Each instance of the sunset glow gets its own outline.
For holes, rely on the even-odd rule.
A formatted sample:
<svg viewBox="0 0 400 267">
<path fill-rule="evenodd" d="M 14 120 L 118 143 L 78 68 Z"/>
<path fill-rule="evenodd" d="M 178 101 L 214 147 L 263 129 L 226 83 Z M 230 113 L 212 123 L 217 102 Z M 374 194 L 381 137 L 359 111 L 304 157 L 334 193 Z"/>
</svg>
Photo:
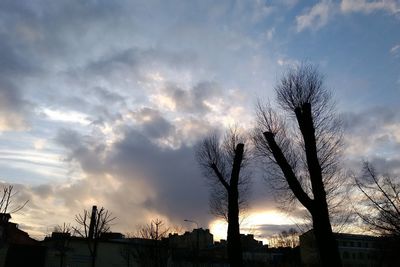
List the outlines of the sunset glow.
<svg viewBox="0 0 400 267">
<path fill-rule="evenodd" d="M 241 229 L 241 233 L 246 234 L 253 234 L 257 239 L 263 241 L 266 245 L 268 242 L 268 235 L 264 234 L 265 229 L 260 229 L 261 226 L 265 226 L 272 225 L 281 226 L 279 225 L 287 226 L 287 229 L 282 228 L 282 230 L 287 230 L 291 227 L 295 227 L 295 218 L 291 218 L 283 213 L 278 211 L 270 210 L 272 211 L 258 211 L 246 212 L 248 213 L 244 219 L 243 218 L 240 225 Z M 209 226 L 211 231 L 214 235 L 215 240 L 226 239 L 227 231 L 227 221 L 219 219 L 211 222 Z"/>
<path fill-rule="evenodd" d="M 108 209 L 118 218 L 111 230 L 117 232 L 130 232 L 158 217 L 167 224 L 190 231 L 196 225 L 183 221 L 190 218 L 203 228 L 209 227 L 215 239 L 226 238 L 226 223 L 211 214 L 209 198 L 214 189 L 199 163 L 196 151 L 206 137 L 216 133 L 222 136 L 228 129 L 236 126 L 246 136 L 245 149 L 251 151 L 255 125 L 257 103 L 269 103 L 279 113 L 285 113 L 276 102 L 275 88 L 279 79 L 290 68 L 303 62 L 313 64 L 324 77 L 323 85 L 332 92 L 336 113 L 343 127 L 343 144 L 339 162 L 345 176 L 345 185 L 352 185 L 362 169 L 363 161 L 368 160 L 378 169 L 400 178 L 400 1 L 363 0 L 317 1 L 229 1 L 159 1 L 66 1 L 39 1 L 0 1 L 0 180 L 3 186 L 15 185 L 17 202 L 30 201 L 12 220 L 29 233 L 45 236 L 56 224 L 68 223 L 75 224 L 75 215 L 94 205 Z M 242 232 L 254 234 L 257 239 L 267 241 L 268 237 L 302 222 L 301 209 L 286 214 L 279 212 L 280 194 L 271 184 L 277 173 L 263 161 L 264 157 L 253 153 L 249 158 L 249 182 L 248 209 L 241 222 Z M 281 117 L 289 127 L 287 133 L 297 130 L 294 116 L 285 114 Z M 356 194 L 349 192 L 347 203 L 357 203 Z"/>
</svg>

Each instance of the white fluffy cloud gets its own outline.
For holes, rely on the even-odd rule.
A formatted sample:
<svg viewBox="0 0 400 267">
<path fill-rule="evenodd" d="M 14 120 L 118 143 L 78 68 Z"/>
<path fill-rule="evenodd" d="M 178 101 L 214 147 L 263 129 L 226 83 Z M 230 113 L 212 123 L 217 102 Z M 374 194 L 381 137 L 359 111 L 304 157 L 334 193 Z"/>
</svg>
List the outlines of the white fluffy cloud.
<svg viewBox="0 0 400 267">
<path fill-rule="evenodd" d="M 395 0 L 367 1 L 368 0 L 342 0 L 340 4 L 329 0 L 322 0 L 313 6 L 308 8 L 296 17 L 296 28 L 297 32 L 301 32 L 307 29 L 317 30 L 327 25 L 329 21 L 336 16 L 342 14 L 356 13 L 359 12 L 366 14 L 370 14 L 374 12 L 381 11 L 388 12 L 389 14 L 398 15 L 400 12 L 400 3 Z"/>
<path fill-rule="evenodd" d="M 329 1 L 322 1 L 318 3 L 304 12 L 300 15 L 296 17 L 296 28 L 298 32 L 308 29 L 317 30 L 326 25 L 333 14 L 335 6 L 332 2 L 328 0 Z"/>
<path fill-rule="evenodd" d="M 390 53 L 395 57 L 400 57 L 400 44 L 398 44 L 394 46 L 390 49 Z"/>
<path fill-rule="evenodd" d="M 342 12 L 346 13 L 353 12 L 360 12 L 368 14 L 377 11 L 385 11 L 390 13 L 395 14 L 400 12 L 400 4 L 398 1 L 394 0 L 366 1 L 368 0 L 342 0 L 340 7 Z"/>
</svg>

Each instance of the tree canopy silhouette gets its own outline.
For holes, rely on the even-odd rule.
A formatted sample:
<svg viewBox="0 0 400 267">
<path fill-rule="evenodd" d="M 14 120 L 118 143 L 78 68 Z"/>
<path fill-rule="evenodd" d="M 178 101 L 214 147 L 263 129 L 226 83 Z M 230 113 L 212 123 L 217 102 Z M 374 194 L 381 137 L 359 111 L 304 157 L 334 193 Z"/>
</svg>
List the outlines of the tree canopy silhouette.
<svg viewBox="0 0 400 267">
<path fill-rule="evenodd" d="M 339 153 L 341 145 L 341 131 L 340 124 L 335 115 L 331 94 L 323 85 L 323 77 L 314 66 L 307 64 L 302 64 L 289 69 L 275 87 L 276 101 L 282 112 L 275 110 L 269 105 L 259 104 L 257 108 L 257 120 L 256 133 L 254 139 L 258 154 L 265 159 L 271 174 L 276 175 L 284 182 L 279 189 L 285 189 L 301 203 L 311 215 L 314 233 L 316 240 L 322 266 L 342 266 L 336 242 L 332 230 L 328 208 L 327 195 L 332 188 L 325 186 L 329 184 L 333 189 L 337 185 L 333 182 L 338 171 L 339 161 Z"/>
<path fill-rule="evenodd" d="M 368 208 L 368 212 L 363 213 L 359 211 L 357 212 L 360 217 L 369 227 L 373 231 L 377 234 L 388 236 L 396 237 L 400 239 L 400 183 L 395 178 L 388 175 L 380 175 L 370 163 L 365 162 L 363 168 L 363 174 L 361 178 L 356 179 L 356 185 L 364 197 L 362 202 Z"/>
<path fill-rule="evenodd" d="M 111 223 L 117 218 L 112 216 L 111 212 L 102 207 L 98 210 L 96 206 L 93 206 L 92 211 L 84 210 L 82 214 L 75 215 L 75 220 L 79 226 L 74 228 L 74 232 L 78 235 L 86 239 L 92 262 L 92 267 L 95 267 L 96 263 L 96 259 L 99 239 L 100 239 L 102 234 L 110 231 Z"/>
<path fill-rule="evenodd" d="M 243 266 L 242 251 L 240 236 L 239 221 L 239 217 L 240 209 L 245 206 L 245 200 L 250 178 L 245 169 L 249 159 L 247 150 L 245 148 L 244 138 L 238 133 L 237 129 L 233 129 L 226 134 L 224 140 L 220 141 L 219 137 L 215 134 L 205 138 L 197 148 L 196 154 L 198 162 L 202 169 L 205 176 L 208 178 L 211 192 L 210 203 L 210 207 L 213 214 L 227 219 L 228 225 L 227 238 L 228 244 L 228 256 L 231 267 Z"/>
<path fill-rule="evenodd" d="M 27 200 L 21 203 L 15 203 L 15 197 L 18 192 L 13 191 L 15 190 L 13 185 L 3 185 L 2 191 L 0 193 L 0 213 L 6 214 L 7 213 L 12 214 L 10 213 L 15 213 L 23 209 L 29 201 L 30 200 Z"/>
</svg>

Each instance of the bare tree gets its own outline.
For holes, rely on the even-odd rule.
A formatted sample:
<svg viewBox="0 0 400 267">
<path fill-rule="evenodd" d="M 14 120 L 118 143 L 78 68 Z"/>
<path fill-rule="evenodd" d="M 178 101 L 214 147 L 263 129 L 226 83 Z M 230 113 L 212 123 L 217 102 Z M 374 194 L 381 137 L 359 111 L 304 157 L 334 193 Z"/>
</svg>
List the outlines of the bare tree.
<svg viewBox="0 0 400 267">
<path fill-rule="evenodd" d="M 211 192 L 210 204 L 211 212 L 216 215 L 227 219 L 228 225 L 227 238 L 228 244 L 228 255 L 230 266 L 243 266 L 242 251 L 240 236 L 239 219 L 239 210 L 245 206 L 246 193 L 249 186 L 249 175 L 245 169 L 248 162 L 248 154 L 245 149 L 244 138 L 239 134 L 237 129 L 232 129 L 225 137 L 221 143 L 216 133 L 204 139 L 198 147 L 196 152 L 197 160 L 201 167 L 205 176 L 209 179 Z"/>
<path fill-rule="evenodd" d="M 277 177 L 279 182 L 277 188 L 282 192 L 287 192 L 304 206 L 311 216 L 321 264 L 325 266 L 341 266 L 341 262 L 336 241 L 333 235 L 328 208 L 328 196 L 339 185 L 335 182 L 339 168 L 339 153 L 341 146 L 341 128 L 335 114 L 330 92 L 323 85 L 323 78 L 313 65 L 303 64 L 302 65 L 289 69 L 275 88 L 278 104 L 282 109 L 282 113 L 273 110 L 270 105 L 258 105 L 256 134 L 254 140 L 259 155 L 266 159 L 271 174 Z"/>
<path fill-rule="evenodd" d="M 157 218 L 157 219 L 153 220 L 148 224 L 141 226 L 138 230 L 136 236 L 141 238 L 153 240 L 161 240 L 162 238 L 166 238 L 170 232 L 171 228 L 164 225 L 166 224 L 162 221 L 163 220 Z"/>
<path fill-rule="evenodd" d="M 55 239 L 54 248 L 59 254 L 60 259 L 59 263 L 60 265 L 58 266 L 62 267 L 64 266 L 65 258 L 69 249 L 69 244 L 71 237 L 72 232 L 73 230 L 72 226 L 68 223 L 63 223 L 63 225 L 59 225 L 55 226 L 52 236 L 53 239 Z"/>
<path fill-rule="evenodd" d="M 296 229 L 292 228 L 288 229 L 290 230 L 285 230 L 269 238 L 269 246 L 274 247 L 289 247 L 293 248 L 299 246 L 299 233 Z"/>
<path fill-rule="evenodd" d="M 381 236 L 377 245 L 380 251 L 381 264 L 387 266 L 397 266 L 400 259 L 398 252 L 400 249 L 400 182 L 398 178 L 385 174 L 379 174 L 370 163 L 365 162 L 363 168 L 362 176 L 356 179 L 356 185 L 362 196 L 359 202 L 364 208 L 358 208 L 356 211 L 357 214 L 367 226 L 369 231 Z"/>
<path fill-rule="evenodd" d="M 73 228 L 75 233 L 79 236 L 85 238 L 87 241 L 88 248 L 91 256 L 92 263 L 92 267 L 95 267 L 97 253 L 98 243 L 100 238 L 102 234 L 110 231 L 111 223 L 117 218 L 112 216 L 111 212 L 110 212 L 102 207 L 98 210 L 96 206 L 93 206 L 91 214 L 88 210 L 84 210 L 82 214 L 75 215 L 75 220 L 79 226 Z"/>
<path fill-rule="evenodd" d="M 14 192 L 14 186 L 12 185 L 4 185 L 0 194 L 0 213 L 4 214 L 9 213 L 9 214 L 18 212 L 19 211 L 24 208 L 29 201 L 30 200 L 27 200 L 21 204 L 18 204 L 14 203 L 15 197 L 18 192 Z"/>
<path fill-rule="evenodd" d="M 165 238 L 173 231 L 171 227 L 166 226 L 162 220 L 157 218 L 149 223 L 144 225 L 139 226 L 139 228 L 135 234 L 128 234 L 131 240 L 133 238 L 138 238 L 142 239 L 138 244 L 133 242 L 129 242 L 122 248 L 121 253 L 128 267 L 132 263 L 132 259 L 142 266 L 154 266 L 154 267 L 166 265 L 167 257 L 165 246 L 165 244 L 161 241 Z"/>
<path fill-rule="evenodd" d="M 362 220 L 369 226 L 371 230 L 380 235 L 389 236 L 400 238 L 400 183 L 392 177 L 388 175 L 379 175 L 371 164 L 365 161 L 363 168 L 363 173 L 362 177 L 356 180 L 356 185 L 364 197 L 362 203 L 367 206 L 368 213 L 364 213 L 360 211 L 356 212 Z"/>
</svg>

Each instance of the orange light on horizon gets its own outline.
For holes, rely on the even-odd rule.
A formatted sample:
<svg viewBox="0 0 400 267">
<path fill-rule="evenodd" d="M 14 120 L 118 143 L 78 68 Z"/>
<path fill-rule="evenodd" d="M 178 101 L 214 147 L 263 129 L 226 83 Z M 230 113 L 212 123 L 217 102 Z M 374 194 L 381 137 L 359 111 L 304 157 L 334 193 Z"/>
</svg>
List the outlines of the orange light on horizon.
<svg viewBox="0 0 400 267">
<path fill-rule="evenodd" d="M 242 234 L 253 234 L 257 240 L 263 241 L 264 244 L 268 243 L 268 238 L 259 228 L 260 225 L 290 225 L 295 223 L 296 219 L 276 210 L 268 210 L 264 211 L 254 211 L 249 213 L 242 221 L 240 225 Z M 216 219 L 209 224 L 210 231 L 214 236 L 214 240 L 226 239 L 228 225 L 226 221 L 221 219 Z"/>
</svg>

